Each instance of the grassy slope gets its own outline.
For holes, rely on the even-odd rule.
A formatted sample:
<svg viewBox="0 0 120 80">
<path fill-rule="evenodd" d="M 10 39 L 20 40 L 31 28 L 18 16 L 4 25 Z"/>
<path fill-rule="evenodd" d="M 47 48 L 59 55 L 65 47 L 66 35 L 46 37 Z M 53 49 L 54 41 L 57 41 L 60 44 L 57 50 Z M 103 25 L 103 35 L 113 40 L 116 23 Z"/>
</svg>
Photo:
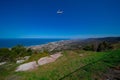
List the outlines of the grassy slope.
<svg viewBox="0 0 120 80">
<path fill-rule="evenodd" d="M 59 59 L 52 63 L 41 66 L 35 70 L 34 71 L 22 72 L 11 72 L 8 77 L 7 75 L 9 74 L 3 75 L 1 77 L 1 72 L 0 75 L 0 79 L 4 79 L 4 77 L 7 77 L 8 80 L 57 80 L 66 75 L 72 72 L 80 67 L 81 67 L 94 61 L 96 61 L 102 58 L 102 57 L 106 57 L 105 58 L 101 60 L 96 63 L 88 65 L 84 67 L 72 74 L 71 74 L 65 78 L 63 79 L 68 80 L 94 80 L 91 78 L 96 78 L 94 79 L 99 80 L 101 76 L 100 73 L 101 73 L 105 72 L 107 68 L 111 66 L 119 64 L 118 63 L 119 60 L 120 62 L 120 50 L 114 50 L 116 51 L 108 52 L 96 52 L 80 51 L 63 51 L 63 56 L 59 58 Z M 81 54 L 82 54 L 82 57 L 78 56 Z M 111 54 L 110 55 L 110 56 L 107 55 Z"/>
<path fill-rule="evenodd" d="M 62 80 L 108 80 L 104 78 L 107 73 L 109 69 L 117 66 L 120 66 L 120 50 L 114 50 L 116 51 L 109 52 L 109 54 L 104 57 L 104 58 L 94 63 L 83 67 L 77 71 L 65 78 Z M 112 78 L 111 80 L 113 80 Z"/>
</svg>

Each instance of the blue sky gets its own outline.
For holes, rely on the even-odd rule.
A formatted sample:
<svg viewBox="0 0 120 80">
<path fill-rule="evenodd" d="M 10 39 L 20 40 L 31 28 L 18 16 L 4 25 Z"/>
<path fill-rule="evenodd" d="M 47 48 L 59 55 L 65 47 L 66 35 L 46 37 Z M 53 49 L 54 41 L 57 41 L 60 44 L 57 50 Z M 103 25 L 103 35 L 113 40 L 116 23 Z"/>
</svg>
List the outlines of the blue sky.
<svg viewBox="0 0 120 80">
<path fill-rule="evenodd" d="M 120 0 L 0 0 L 0 38 L 80 38 L 95 37 L 114 36 L 120 36 Z M 63 13 L 61 14 L 57 14 L 57 12 L 59 9 L 63 11 Z"/>
</svg>

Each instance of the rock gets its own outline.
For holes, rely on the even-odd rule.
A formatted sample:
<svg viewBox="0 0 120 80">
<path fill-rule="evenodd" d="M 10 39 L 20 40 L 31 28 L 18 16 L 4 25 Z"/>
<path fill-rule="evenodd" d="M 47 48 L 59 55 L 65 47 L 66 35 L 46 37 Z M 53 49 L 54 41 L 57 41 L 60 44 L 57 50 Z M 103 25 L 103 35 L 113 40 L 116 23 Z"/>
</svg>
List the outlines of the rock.
<svg viewBox="0 0 120 80">
<path fill-rule="evenodd" d="M 31 57 L 29 56 L 25 56 L 24 59 L 27 60 Z"/>
<path fill-rule="evenodd" d="M 38 60 L 38 64 L 37 65 L 36 61 L 31 62 L 27 63 L 25 63 L 17 67 L 16 72 L 19 71 L 23 71 L 32 70 L 38 67 L 39 64 L 39 66 L 42 65 L 53 62 L 61 56 L 62 56 L 61 52 L 58 52 L 60 53 L 55 54 L 45 57 L 41 58 Z M 21 61 L 22 61 L 22 60 L 21 59 Z"/>
<path fill-rule="evenodd" d="M 80 58 L 81 57 L 85 56 L 83 54 L 79 54 Z"/>
<path fill-rule="evenodd" d="M 51 55 L 49 56 L 51 57 L 44 57 L 39 59 L 38 61 L 38 65 L 42 65 L 53 62 L 61 56 L 63 55 L 59 52 L 59 53 Z"/>
<path fill-rule="evenodd" d="M 23 71 L 32 70 L 38 67 L 38 64 L 37 66 L 36 61 L 31 62 L 27 63 L 21 65 L 17 67 L 16 72 L 19 71 Z"/>
<path fill-rule="evenodd" d="M 51 57 L 42 57 L 44 58 L 40 58 L 38 61 L 38 65 L 43 65 L 48 63 L 56 61 L 55 60 L 55 59 Z"/>
<path fill-rule="evenodd" d="M 62 56 L 61 52 L 59 52 L 57 53 L 49 56 L 55 59 L 60 58 L 58 57 Z"/>
<path fill-rule="evenodd" d="M 27 56 L 23 57 L 23 59 L 19 60 L 16 61 L 17 64 L 23 63 L 24 62 L 30 58 L 30 56 Z"/>
<path fill-rule="evenodd" d="M 19 64 L 24 62 L 26 60 L 17 60 L 16 63 Z"/>
<path fill-rule="evenodd" d="M 6 64 L 6 62 L 1 62 L 0 65 L 2 65 Z"/>
</svg>

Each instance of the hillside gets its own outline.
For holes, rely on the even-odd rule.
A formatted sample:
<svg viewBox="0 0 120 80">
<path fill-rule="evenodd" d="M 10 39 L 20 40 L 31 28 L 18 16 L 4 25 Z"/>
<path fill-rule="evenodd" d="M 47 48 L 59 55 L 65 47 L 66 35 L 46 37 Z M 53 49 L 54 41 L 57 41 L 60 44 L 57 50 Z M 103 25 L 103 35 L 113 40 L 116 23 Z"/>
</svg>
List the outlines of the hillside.
<svg viewBox="0 0 120 80">
<path fill-rule="evenodd" d="M 95 38 L 81 39 L 66 40 L 64 40 L 56 42 L 52 42 L 47 44 L 34 46 L 27 47 L 33 50 L 43 51 L 46 50 L 50 52 L 65 50 L 69 50 L 82 49 L 87 45 L 97 45 L 98 47 L 99 43 L 100 43 L 105 41 L 109 43 L 109 44 L 113 44 L 118 43 L 120 42 L 120 37 L 107 37 L 103 38 Z"/>
<path fill-rule="evenodd" d="M 1 61 L 7 60 L 5 61 L 8 63 L 1 65 L 0 66 L 0 80 L 108 80 L 120 80 L 119 74 L 120 74 L 120 54 L 119 38 L 94 38 L 96 39 L 77 40 L 71 40 L 56 42 L 54 42 L 44 45 L 41 46 L 45 48 L 40 48 L 40 46 L 37 46 L 37 49 L 30 50 L 30 49 L 22 47 L 23 46 L 17 46 L 11 49 L 12 50 L 5 49 L 1 49 L 2 53 L 7 52 L 7 53 L 10 52 L 9 54 L 7 54 L 6 58 Z M 55 52 L 59 52 L 63 55 L 62 56 L 49 63 L 42 65 L 41 65 L 34 69 L 26 71 L 20 71 L 16 72 L 17 67 L 23 64 L 33 61 L 37 61 L 45 57 L 52 58 L 50 57 L 57 53 Z M 82 47 L 87 47 L 88 48 L 88 45 L 93 44 L 92 42 L 97 42 L 97 44 L 101 44 L 100 45 L 104 43 L 101 48 L 101 51 L 95 51 L 92 49 L 91 48 L 87 49 L 81 48 Z M 21 59 L 27 55 L 28 57 L 28 55 L 31 57 L 22 63 L 17 63 L 14 61 Z M 13 55 L 13 51 L 14 53 L 14 58 L 10 56 L 10 59 L 9 58 L 11 51 Z M 109 46 L 113 46 L 113 48 L 109 48 Z M 55 48 L 51 50 L 53 51 L 48 51 L 52 49 L 50 48 Z M 41 49 L 44 49 L 42 53 L 41 50 Z M 34 47 L 33 45 L 32 49 Z M 96 47 L 99 48 L 99 46 Z M 11 61 L 7 61 L 10 60 L 12 60 Z M 104 42 L 107 41 L 109 42 Z M 55 47 L 53 46 L 56 45 Z M 19 53 L 19 57 L 18 55 Z"/>
<path fill-rule="evenodd" d="M 14 64 L 8 64 L 0 66 L 0 79 L 2 80 L 6 79 L 7 80 L 75 80 L 94 80 L 106 80 L 107 78 L 111 78 L 112 80 L 118 80 L 114 78 L 116 78 L 120 79 L 119 74 L 115 73 L 111 74 L 110 72 L 109 74 L 109 70 L 116 69 L 119 71 L 120 59 L 120 50 L 111 51 L 105 52 L 96 52 L 86 51 L 82 51 L 76 50 L 78 51 L 64 51 L 62 52 L 63 56 L 56 61 L 52 63 L 47 64 L 39 67 L 36 69 L 32 71 L 20 72 L 14 72 L 15 66 L 18 66 Z M 110 75 L 113 75 L 112 78 L 111 77 Z"/>
</svg>

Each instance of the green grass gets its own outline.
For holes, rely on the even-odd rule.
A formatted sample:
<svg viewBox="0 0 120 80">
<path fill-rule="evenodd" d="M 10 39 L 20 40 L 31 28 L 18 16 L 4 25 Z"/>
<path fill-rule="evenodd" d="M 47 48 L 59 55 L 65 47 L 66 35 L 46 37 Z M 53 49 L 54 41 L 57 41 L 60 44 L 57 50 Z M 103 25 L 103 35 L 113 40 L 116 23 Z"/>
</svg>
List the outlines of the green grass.
<svg viewBox="0 0 120 80">
<path fill-rule="evenodd" d="M 56 60 L 55 62 L 51 63 L 41 66 L 40 66 L 36 69 L 32 71 L 20 72 L 11 72 L 10 74 L 6 74 L 6 76 L 1 76 L 1 72 L 0 75 L 0 80 L 1 80 L 1 77 L 3 77 L 2 80 L 4 80 L 6 77 L 9 80 L 12 76 L 12 80 L 59 80 L 59 79 L 72 72 L 74 72 L 62 80 L 66 79 L 64 80 L 100 80 L 98 79 L 102 76 L 100 75 L 105 72 L 108 67 L 110 67 L 118 65 L 120 60 L 120 50 L 111 51 L 105 52 L 100 52 L 84 51 L 78 50 L 70 51 L 72 50 L 67 50 L 62 52 L 63 56 Z M 33 60 L 37 60 L 39 58 L 38 56 L 34 56 L 34 59 L 30 59 L 29 61 Z M 91 62 L 95 62 L 93 61 L 97 61 L 96 63 L 90 64 Z M 79 67 L 83 67 L 75 72 L 74 71 L 79 68 L 81 68 Z M 20 77 L 17 79 L 15 78 L 18 77 Z M 99 59 L 104 58 L 101 60 Z M 82 54 L 82 56 L 79 55 Z M 15 77 L 13 77 L 14 75 Z M 90 65 L 87 65 L 88 64 Z M 86 65 L 88 66 L 85 66 Z"/>
<path fill-rule="evenodd" d="M 32 54 L 31 56 L 26 62 L 34 61 L 38 61 L 41 57 L 49 56 L 49 53 L 43 52 L 42 53 Z"/>
<path fill-rule="evenodd" d="M 103 56 L 105 57 L 95 63 L 85 66 L 81 68 L 77 71 L 63 79 L 64 80 L 102 80 L 101 77 L 102 79 L 105 73 L 106 73 L 109 68 L 118 66 L 119 64 L 120 66 L 120 50 L 114 50 L 116 51 L 108 52 L 109 54 L 105 56 Z"/>
<path fill-rule="evenodd" d="M 15 69 L 18 65 L 19 64 L 11 63 L 6 63 L 8 64 L 1 65 L 0 68 L 0 80 L 5 80 L 5 78 L 6 78 L 11 74 L 13 74 Z"/>
</svg>

